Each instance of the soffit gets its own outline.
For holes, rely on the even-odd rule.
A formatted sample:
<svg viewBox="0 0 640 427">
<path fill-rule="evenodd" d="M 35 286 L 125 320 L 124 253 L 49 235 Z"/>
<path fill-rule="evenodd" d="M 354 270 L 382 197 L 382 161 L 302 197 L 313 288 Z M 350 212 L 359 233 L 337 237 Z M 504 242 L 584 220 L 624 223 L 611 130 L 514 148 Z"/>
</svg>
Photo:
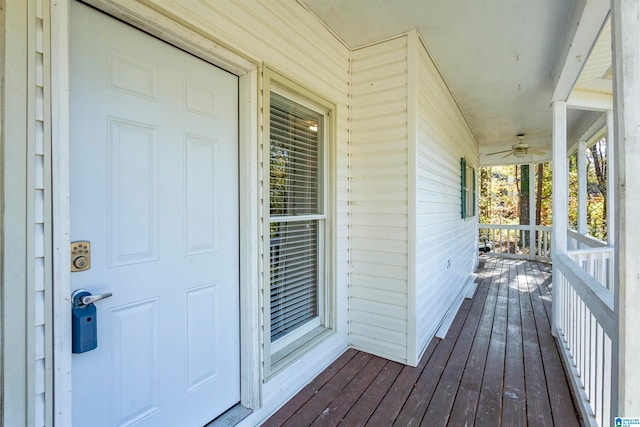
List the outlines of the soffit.
<svg viewBox="0 0 640 427">
<path fill-rule="evenodd" d="M 431 55 L 467 121 L 479 145 L 481 155 L 516 144 L 516 135 L 523 132 L 527 135 L 526 142 L 537 147 L 551 146 L 552 116 L 550 104 L 553 84 L 551 74 L 562 45 L 575 0 L 497 0 L 481 2 L 470 0 L 297 0 L 315 14 L 346 44 L 353 49 L 380 41 L 398 34 L 417 29 L 424 40 Z M 596 59 L 595 48 L 592 63 L 593 73 L 597 74 L 604 65 Z M 568 128 L 582 116 L 580 112 L 570 110 Z M 581 84 L 590 85 L 592 80 L 581 80 Z"/>
</svg>

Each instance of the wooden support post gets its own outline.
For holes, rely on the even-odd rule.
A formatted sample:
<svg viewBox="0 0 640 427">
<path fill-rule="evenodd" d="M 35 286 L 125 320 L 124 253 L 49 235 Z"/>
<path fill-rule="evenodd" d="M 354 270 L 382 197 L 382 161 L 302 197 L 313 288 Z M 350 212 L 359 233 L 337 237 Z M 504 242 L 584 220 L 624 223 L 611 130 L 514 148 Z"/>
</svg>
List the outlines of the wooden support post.
<svg viewBox="0 0 640 427">
<path fill-rule="evenodd" d="M 567 136 L 566 126 L 567 110 L 565 101 L 554 101 L 553 105 L 553 120 L 552 155 L 553 169 L 552 186 L 553 190 L 552 203 L 553 226 L 552 231 L 552 261 L 556 259 L 557 255 L 567 253 L 568 201 L 568 177 L 566 140 Z M 553 286 L 552 327 L 552 333 L 557 337 L 557 327 L 559 320 L 561 304 L 557 286 Z M 553 277 L 559 277 L 557 263 L 553 263 Z"/>
<path fill-rule="evenodd" d="M 578 141 L 577 159 L 578 181 L 578 217 L 577 232 L 582 235 L 587 235 L 587 186 L 586 153 L 586 141 Z"/>
<path fill-rule="evenodd" d="M 638 307 L 640 299 L 640 223 L 637 216 L 640 209 L 640 20 L 640 0 L 612 0 L 613 73 L 614 77 L 615 163 L 617 170 L 617 198 L 615 239 L 617 243 L 616 260 L 615 314 L 617 319 L 618 332 L 614 338 L 613 353 L 619 356 L 614 362 L 612 377 L 614 381 L 612 393 L 613 415 L 639 417 L 640 413 L 640 349 L 640 311 Z"/>
<path fill-rule="evenodd" d="M 607 132 L 606 140 L 607 176 L 607 237 L 608 247 L 615 247 L 615 241 L 616 195 L 615 187 L 616 183 L 616 171 L 614 158 L 615 136 L 615 127 L 613 110 L 607 110 L 606 114 Z"/>
</svg>

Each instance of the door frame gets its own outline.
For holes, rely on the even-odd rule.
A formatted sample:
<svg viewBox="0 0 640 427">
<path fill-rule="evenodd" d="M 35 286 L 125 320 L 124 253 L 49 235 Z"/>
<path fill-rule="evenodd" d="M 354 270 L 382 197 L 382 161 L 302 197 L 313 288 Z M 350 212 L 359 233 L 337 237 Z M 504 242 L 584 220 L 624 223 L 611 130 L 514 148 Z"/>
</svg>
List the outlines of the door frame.
<svg viewBox="0 0 640 427">
<path fill-rule="evenodd" d="M 260 354 L 259 255 L 259 190 L 258 79 L 260 72 L 259 62 L 250 59 L 221 45 L 207 35 L 148 6 L 126 0 L 84 0 L 82 1 L 126 23 L 239 77 L 239 122 L 238 142 L 239 224 L 240 348 L 240 375 L 241 405 L 255 410 L 261 407 Z M 51 3 L 51 66 L 50 70 L 51 86 L 52 189 L 53 285 L 52 306 L 53 322 L 53 361 L 54 425 L 64 426 L 72 425 L 72 377 L 70 296 L 71 292 L 70 259 L 70 148 L 69 75 L 70 3 L 76 0 L 59 0 Z"/>
</svg>

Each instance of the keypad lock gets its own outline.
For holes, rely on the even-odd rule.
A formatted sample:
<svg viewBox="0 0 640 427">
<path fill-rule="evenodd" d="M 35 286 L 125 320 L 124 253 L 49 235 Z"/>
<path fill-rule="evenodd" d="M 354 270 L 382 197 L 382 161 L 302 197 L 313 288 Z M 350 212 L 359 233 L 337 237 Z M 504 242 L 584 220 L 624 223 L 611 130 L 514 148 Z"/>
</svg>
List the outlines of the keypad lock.
<svg viewBox="0 0 640 427">
<path fill-rule="evenodd" d="M 91 263 L 91 245 L 89 241 L 74 241 L 70 243 L 71 263 L 71 271 L 74 272 L 86 271 L 86 270 L 90 269 Z"/>
</svg>

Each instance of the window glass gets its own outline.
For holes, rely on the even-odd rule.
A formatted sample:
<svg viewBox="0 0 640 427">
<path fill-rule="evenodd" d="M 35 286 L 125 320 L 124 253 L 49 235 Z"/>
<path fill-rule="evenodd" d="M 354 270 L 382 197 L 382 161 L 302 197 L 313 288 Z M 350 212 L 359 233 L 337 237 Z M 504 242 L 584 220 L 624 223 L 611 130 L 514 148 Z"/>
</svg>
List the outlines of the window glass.
<svg viewBox="0 0 640 427">
<path fill-rule="evenodd" d="M 269 88 L 268 117 L 269 132 L 268 161 L 268 226 L 269 234 L 268 297 L 265 302 L 265 321 L 271 363 L 267 367 L 267 376 L 310 347 L 329 330 L 328 309 L 332 303 L 328 293 L 327 273 L 328 269 L 327 202 L 327 139 L 331 109 L 324 100 L 320 100 L 292 83 L 290 88 L 280 75 L 279 86 Z M 292 88 L 296 87 L 307 96 L 300 95 Z M 267 88 L 271 80 L 267 78 Z"/>
</svg>

